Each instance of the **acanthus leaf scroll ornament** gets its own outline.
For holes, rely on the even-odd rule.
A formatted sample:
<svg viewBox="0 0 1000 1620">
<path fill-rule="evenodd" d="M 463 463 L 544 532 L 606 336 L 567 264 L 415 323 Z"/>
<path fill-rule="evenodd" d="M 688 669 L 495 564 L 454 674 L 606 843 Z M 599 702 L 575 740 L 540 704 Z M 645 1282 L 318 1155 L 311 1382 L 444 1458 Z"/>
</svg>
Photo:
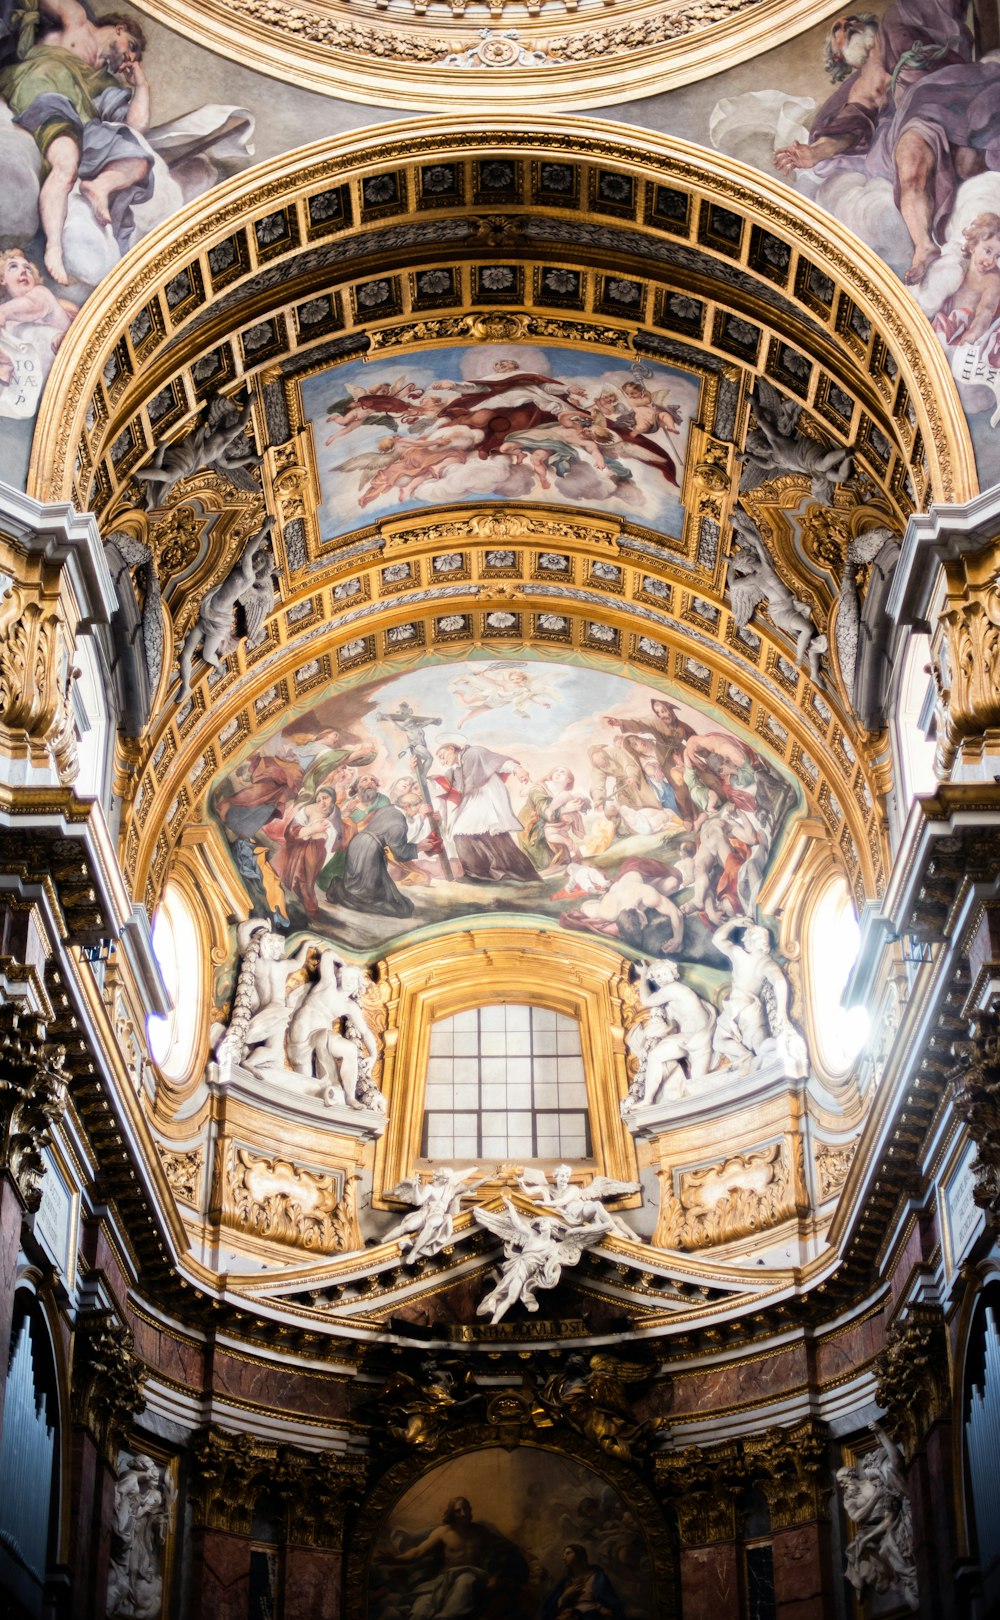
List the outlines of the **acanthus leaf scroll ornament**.
<svg viewBox="0 0 1000 1620">
<path fill-rule="evenodd" d="M 75 728 L 70 699 L 71 686 L 79 671 L 73 666 L 61 611 L 54 604 L 50 607 L 30 596 L 30 587 L 14 584 L 0 604 L 0 727 L 8 733 L 16 755 L 49 759 L 64 787 L 75 781 L 78 765 Z"/>
<path fill-rule="evenodd" d="M 814 1155 L 818 1195 L 820 1202 L 824 1202 L 838 1192 L 846 1179 L 857 1148 L 859 1138 L 854 1138 L 850 1142 L 837 1144 L 821 1141 L 817 1142 Z"/>
<path fill-rule="evenodd" d="M 974 1180 L 973 1199 L 977 1207 L 985 1211 L 987 1223 L 994 1232 L 1000 1231 L 1000 1010 L 979 1012 L 974 1020 L 968 1066 L 952 1079 L 952 1098 L 955 1111 L 967 1126 L 977 1149 L 971 1168 Z"/>
<path fill-rule="evenodd" d="M 162 1144 L 158 1144 L 159 1151 L 165 1174 L 175 1198 L 179 1201 L 193 1206 L 197 1205 L 204 1156 L 202 1147 L 181 1151 L 169 1149 Z"/>
<path fill-rule="evenodd" d="M 694 1445 L 681 1451 L 656 1454 L 654 1461 L 656 1482 L 676 1511 L 681 1544 L 688 1547 L 736 1539 L 736 1497 L 745 1485 L 745 1470 L 742 1456 L 736 1443 L 731 1442 L 707 1451 Z"/>
<path fill-rule="evenodd" d="M 118 1441 L 128 1432 L 135 1418 L 145 1410 L 146 1402 L 142 1390 L 147 1371 L 134 1350 L 134 1338 L 130 1328 L 111 1310 L 99 1309 L 81 1313 L 77 1319 L 73 1355 L 74 1418 L 92 1432 L 106 1456 L 111 1456 Z"/>
<path fill-rule="evenodd" d="M 894 1323 L 888 1331 L 884 1347 L 876 1361 L 877 1379 L 875 1398 L 886 1414 L 885 1425 L 900 1445 L 908 1462 L 933 1425 L 947 1416 L 950 1403 L 950 1381 L 946 1329 L 942 1313 L 936 1307 L 912 1307 L 905 1321 Z"/>
<path fill-rule="evenodd" d="M 18 997 L 0 1006 L 0 1144 L 5 1164 L 29 1213 L 37 1210 L 41 1201 L 41 1184 L 45 1169 L 44 1151 L 52 1128 L 66 1111 L 68 1078 L 64 1070 L 65 1048 L 46 1043 L 44 1023 Z"/>
<path fill-rule="evenodd" d="M 827 1436 L 825 1425 L 810 1417 L 797 1425 L 769 1429 L 758 1435 L 747 1436 L 743 1441 L 744 1457 L 748 1473 L 765 1496 L 770 1511 L 772 1531 L 820 1519 L 826 1516 L 828 1495 Z"/>
<path fill-rule="evenodd" d="M 260 1156 L 235 1145 L 228 1175 L 228 1198 L 235 1223 L 259 1237 L 326 1253 L 337 1253 L 360 1248 L 360 1237 L 349 1197 L 349 1187 L 357 1177 L 308 1170 L 286 1158 Z"/>
<path fill-rule="evenodd" d="M 933 649 L 933 672 L 938 695 L 939 739 L 935 765 L 940 775 L 947 775 L 963 742 L 1000 727 L 1000 565 L 995 544 L 980 552 L 945 564 L 946 600 L 938 621 L 938 630 Z"/>
</svg>

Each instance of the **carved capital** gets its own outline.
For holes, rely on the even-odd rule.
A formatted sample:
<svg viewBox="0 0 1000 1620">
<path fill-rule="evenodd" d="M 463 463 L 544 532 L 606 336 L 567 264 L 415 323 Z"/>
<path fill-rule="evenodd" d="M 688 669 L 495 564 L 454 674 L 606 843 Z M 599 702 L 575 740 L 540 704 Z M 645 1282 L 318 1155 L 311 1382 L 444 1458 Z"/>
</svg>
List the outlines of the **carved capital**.
<svg viewBox="0 0 1000 1620">
<path fill-rule="evenodd" d="M 194 1471 L 190 1489 L 195 1524 L 204 1528 L 218 1529 L 240 1534 L 249 1534 L 256 1499 L 272 1485 L 276 1449 L 247 1434 L 233 1434 L 217 1428 L 210 1428 L 197 1437 L 193 1447 Z"/>
<path fill-rule="evenodd" d="M 974 1180 L 973 1198 L 977 1206 L 985 1211 L 989 1227 L 1000 1232 L 1000 1010 L 979 1012 L 974 1019 L 967 1067 L 952 1080 L 952 1097 L 955 1111 L 967 1126 L 977 1148 L 977 1155 L 972 1165 Z"/>
<path fill-rule="evenodd" d="M 50 1139 L 51 1127 L 63 1116 L 67 1099 L 67 1077 L 64 1072 L 65 1048 L 46 1044 L 44 1022 L 18 999 L 0 1005 L 0 1143 L 2 1163 L 14 1181 L 27 1210 L 33 1212 L 39 1207 L 45 1166 L 43 1151 Z"/>
<path fill-rule="evenodd" d="M 195 1467 L 191 1490 L 196 1525 L 246 1535 L 251 1529 L 255 1503 L 265 1492 L 283 1501 L 286 1515 L 286 1538 L 303 1546 L 342 1546 L 344 1527 L 349 1512 L 362 1497 L 368 1469 L 364 1459 L 331 1452 L 312 1453 L 299 1448 L 274 1446 L 253 1436 L 209 1428 L 197 1438 L 193 1447 Z"/>
<path fill-rule="evenodd" d="M 736 1539 L 736 1497 L 745 1484 L 744 1466 L 737 1447 L 730 1443 L 707 1452 L 698 1447 L 690 1447 L 681 1452 L 656 1455 L 654 1462 L 657 1485 L 664 1491 L 676 1511 L 682 1546 L 695 1546 Z"/>
<path fill-rule="evenodd" d="M 1000 541 L 995 541 L 975 554 L 962 556 L 945 564 L 946 600 L 939 619 L 934 651 L 934 675 L 938 694 L 939 720 L 938 764 L 943 774 L 950 770 L 961 744 L 1000 727 Z"/>
<path fill-rule="evenodd" d="M 941 1312 L 933 1307 L 914 1307 L 904 1322 L 894 1324 L 888 1331 L 885 1345 L 876 1362 L 878 1379 L 874 1397 L 886 1413 L 885 1427 L 901 1447 L 908 1463 L 932 1426 L 946 1416 L 950 1401 L 950 1382 L 946 1329 Z"/>
<path fill-rule="evenodd" d="M 770 1509 L 772 1529 L 776 1530 L 814 1521 L 826 1516 L 828 1487 L 827 1442 L 825 1426 L 810 1418 L 794 1426 L 770 1429 L 759 1435 L 749 1436 L 744 1442 L 744 1456 L 749 1476 L 763 1493 Z"/>
<path fill-rule="evenodd" d="M 131 1330 L 109 1310 L 93 1310 L 81 1314 L 76 1325 L 73 1360 L 74 1418 L 93 1434 L 106 1458 L 112 1462 L 116 1447 L 146 1407 L 142 1387 L 146 1374 L 143 1364 L 134 1351 L 134 1340 Z"/>
</svg>

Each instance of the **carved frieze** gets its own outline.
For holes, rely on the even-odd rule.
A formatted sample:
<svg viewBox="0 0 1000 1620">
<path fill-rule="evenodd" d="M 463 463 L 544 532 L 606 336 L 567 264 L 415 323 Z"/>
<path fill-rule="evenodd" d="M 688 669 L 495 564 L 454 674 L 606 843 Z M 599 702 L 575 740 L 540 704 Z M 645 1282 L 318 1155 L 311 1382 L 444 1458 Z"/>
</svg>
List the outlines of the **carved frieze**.
<svg viewBox="0 0 1000 1620">
<path fill-rule="evenodd" d="M 362 1246 L 349 1189 L 356 1178 L 338 1173 L 309 1170 L 284 1157 L 266 1157 L 234 1144 L 227 1172 L 226 1212 L 231 1223 L 244 1228 L 257 1237 L 326 1253 L 342 1252 Z"/>
</svg>

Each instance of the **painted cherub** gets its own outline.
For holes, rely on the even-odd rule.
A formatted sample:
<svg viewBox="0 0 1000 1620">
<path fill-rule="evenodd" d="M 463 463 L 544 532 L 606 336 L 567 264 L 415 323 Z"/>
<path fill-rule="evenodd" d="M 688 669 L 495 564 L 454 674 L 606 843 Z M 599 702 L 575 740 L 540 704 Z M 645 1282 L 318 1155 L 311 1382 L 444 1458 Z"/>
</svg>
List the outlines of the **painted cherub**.
<svg viewBox="0 0 1000 1620">
<path fill-rule="evenodd" d="M 976 216 L 962 233 L 960 248 L 964 271 L 961 282 L 945 300 L 934 317 L 932 325 L 947 346 L 977 344 L 1000 314 L 1000 215 L 994 212 L 985 212 Z"/>
<path fill-rule="evenodd" d="M 9 324 L 48 329 L 51 352 L 55 353 L 75 313 L 75 309 L 62 301 L 49 289 L 42 284 L 40 273 L 21 248 L 15 247 L 0 253 L 0 334 Z M 16 368 L 14 360 L 0 349 L 0 385 L 5 386 L 11 382 Z"/>
<path fill-rule="evenodd" d="M 521 719 L 529 719 L 531 705 L 549 710 L 558 699 L 555 690 L 528 670 L 520 667 L 495 664 L 470 676 L 460 677 L 452 683 L 452 690 L 457 700 L 466 707 L 467 713 L 457 722 L 460 729 L 473 718 L 509 707 Z"/>
</svg>

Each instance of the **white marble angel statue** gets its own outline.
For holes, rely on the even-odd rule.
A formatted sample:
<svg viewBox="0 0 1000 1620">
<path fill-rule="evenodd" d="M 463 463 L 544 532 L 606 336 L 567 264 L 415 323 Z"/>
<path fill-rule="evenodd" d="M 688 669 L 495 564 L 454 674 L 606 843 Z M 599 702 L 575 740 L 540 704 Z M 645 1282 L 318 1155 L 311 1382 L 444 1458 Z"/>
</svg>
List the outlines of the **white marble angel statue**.
<svg viewBox="0 0 1000 1620">
<path fill-rule="evenodd" d="M 558 1212 L 574 1228 L 593 1229 L 603 1234 L 613 1233 L 636 1242 L 636 1234 L 624 1221 L 606 1209 L 602 1200 L 627 1196 L 641 1191 L 641 1184 L 602 1176 L 593 1176 L 586 1186 L 573 1185 L 571 1166 L 563 1164 L 556 1167 L 551 1185 L 544 1170 L 528 1167 L 519 1178 L 519 1186 L 528 1198 Z"/>
<path fill-rule="evenodd" d="M 638 979 L 639 1003 L 649 1016 L 630 1030 L 626 1040 L 629 1051 L 638 1059 L 639 1067 L 628 1094 L 621 1104 L 621 1116 L 627 1120 L 637 1107 L 686 1096 L 688 1079 L 698 1079 L 710 1072 L 713 1065 L 713 1038 L 717 1022 L 714 1008 L 681 980 L 677 964 L 668 960 L 642 962 Z"/>
<path fill-rule="evenodd" d="M 744 456 L 745 466 L 740 488 L 746 492 L 768 479 L 788 474 L 804 474 L 810 479 L 813 498 L 825 504 L 832 502 L 837 484 L 844 482 L 852 475 L 853 461 L 850 452 L 839 446 L 830 446 L 796 431 L 803 407 L 797 402 L 785 397 L 765 379 L 759 379 L 753 392 L 753 407 L 756 426 L 747 434 Z"/>
<path fill-rule="evenodd" d="M 861 1601 L 869 1588 L 880 1594 L 897 1587 L 912 1610 L 919 1608 L 916 1564 L 913 1555 L 913 1530 L 908 1490 L 900 1450 L 876 1422 L 870 1426 L 880 1441 L 879 1449 L 861 1457 L 857 1466 L 838 1468 L 836 1476 L 846 1510 L 858 1531 L 846 1548 L 846 1576 Z"/>
<path fill-rule="evenodd" d="M 189 694 L 194 661 L 199 651 L 204 662 L 214 669 L 219 667 L 224 656 L 223 647 L 234 637 L 252 643 L 276 604 L 274 556 L 269 538 L 275 519 L 268 515 L 257 532 L 248 539 L 239 558 L 225 578 L 204 596 L 195 624 L 187 634 L 180 653 L 179 664 L 181 680 L 174 702 L 182 702 Z"/>
<path fill-rule="evenodd" d="M 489 1315 L 495 1325 L 518 1300 L 532 1313 L 539 1309 L 535 1291 L 555 1287 L 564 1268 L 577 1265 L 586 1250 L 602 1240 L 607 1234 L 598 1226 L 568 1227 L 552 1216 L 523 1216 L 508 1199 L 504 1199 L 505 1211 L 501 1212 L 477 1207 L 474 1212 L 476 1221 L 502 1239 L 504 1248 L 504 1258 L 496 1285 L 477 1305 L 477 1315 Z"/>
<path fill-rule="evenodd" d="M 439 1252 L 451 1242 L 454 1234 L 454 1218 L 458 1214 L 463 1194 L 470 1193 L 482 1183 L 482 1179 L 469 1185 L 470 1178 L 478 1173 L 478 1166 L 463 1170 L 438 1165 L 428 1182 L 417 1171 L 393 1189 L 390 1196 L 403 1199 L 415 1206 L 385 1236 L 385 1241 L 398 1240 L 407 1265 L 412 1265 L 425 1256 L 431 1256 Z"/>
<path fill-rule="evenodd" d="M 828 650 L 828 640 L 815 625 L 809 605 L 796 597 L 778 575 L 756 525 L 746 512 L 737 507 L 731 513 L 731 522 L 738 543 L 728 560 L 727 585 L 733 614 L 738 627 L 747 627 L 760 603 L 766 602 L 768 614 L 774 625 L 794 640 L 796 664 L 808 663 L 811 679 L 822 686 L 821 655 Z"/>
</svg>

